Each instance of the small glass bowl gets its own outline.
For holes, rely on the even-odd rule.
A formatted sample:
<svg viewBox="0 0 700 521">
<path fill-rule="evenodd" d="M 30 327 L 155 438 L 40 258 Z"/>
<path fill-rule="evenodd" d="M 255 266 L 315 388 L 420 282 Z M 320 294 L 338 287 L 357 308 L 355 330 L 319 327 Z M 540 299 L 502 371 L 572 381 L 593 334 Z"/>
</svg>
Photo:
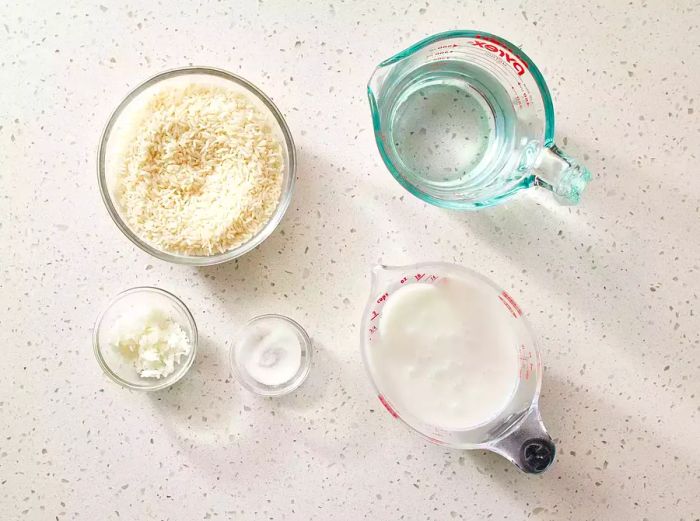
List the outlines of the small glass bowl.
<svg viewBox="0 0 700 521">
<path fill-rule="evenodd" d="M 268 97 L 254 85 L 241 77 L 223 70 L 209 67 L 183 67 L 162 72 L 141 84 L 131 91 L 117 107 L 110 117 L 102 135 L 98 151 L 98 183 L 102 198 L 110 216 L 122 233 L 141 249 L 159 259 L 175 263 L 199 266 L 213 265 L 229 261 L 243 255 L 256 247 L 270 235 L 281 221 L 290 203 L 296 176 L 296 157 L 295 146 L 289 129 L 280 111 Z M 158 90 L 168 86 L 182 86 L 195 82 L 225 86 L 239 91 L 263 113 L 267 115 L 273 132 L 281 144 L 284 165 L 282 189 L 278 205 L 267 224 L 262 228 L 251 239 L 237 247 L 223 253 L 203 256 L 185 255 L 164 251 L 140 238 L 121 215 L 118 204 L 113 194 L 118 160 L 131 127 L 128 123 Z"/>
<path fill-rule="evenodd" d="M 193 363 L 197 349 L 198 334 L 195 322 L 189 310 L 181 300 L 167 291 L 153 287 L 136 287 L 120 293 L 113 298 L 97 318 L 93 331 L 93 346 L 95 355 L 99 364 L 107 376 L 117 383 L 127 388 L 148 391 L 161 390 L 179 381 L 188 371 Z M 112 348 L 109 341 L 110 332 L 116 320 L 125 312 L 145 303 L 166 311 L 171 318 L 182 327 L 189 339 L 192 347 L 188 356 L 177 364 L 173 373 L 163 378 L 142 378 L 137 372 L 133 364 Z"/>
<path fill-rule="evenodd" d="M 246 324 L 240 332 L 238 337 L 230 349 L 230 361 L 233 372 L 240 384 L 248 390 L 259 395 L 273 397 L 281 396 L 290 393 L 298 388 L 305 380 L 309 374 L 312 354 L 312 343 L 307 333 L 297 322 L 286 316 L 275 314 L 268 314 L 255 317 Z M 244 338 L 251 328 L 264 324 L 273 324 L 281 322 L 292 327 L 296 333 L 301 347 L 301 359 L 299 368 L 294 376 L 285 383 L 278 385 L 267 385 L 256 380 L 249 375 L 245 367 L 239 360 L 237 354 L 239 342 Z"/>
</svg>

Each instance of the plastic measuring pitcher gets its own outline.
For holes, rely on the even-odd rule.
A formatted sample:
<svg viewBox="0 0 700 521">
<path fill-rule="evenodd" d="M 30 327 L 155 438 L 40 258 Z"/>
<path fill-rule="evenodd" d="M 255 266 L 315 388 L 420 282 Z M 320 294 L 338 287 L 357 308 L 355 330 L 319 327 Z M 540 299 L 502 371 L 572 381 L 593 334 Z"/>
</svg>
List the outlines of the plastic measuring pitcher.
<svg viewBox="0 0 700 521">
<path fill-rule="evenodd" d="M 591 175 L 587 169 L 569 157 L 554 144 L 554 110 L 549 90 L 537 66 L 518 48 L 502 38 L 481 31 L 452 31 L 430 36 L 379 64 L 369 82 L 368 91 L 377 146 L 388 169 L 404 188 L 424 201 L 438 206 L 456 209 L 474 209 L 496 204 L 525 188 L 540 186 L 552 191 L 561 203 L 576 204 Z"/>
<path fill-rule="evenodd" d="M 445 263 L 427 263 L 401 267 L 376 266 L 373 271 L 371 294 L 362 321 L 361 341 L 363 360 L 379 399 L 390 415 L 434 443 L 460 449 L 486 449 L 500 454 L 528 473 L 541 473 L 554 461 L 555 447 L 541 420 L 538 404 L 542 375 L 542 365 L 535 339 L 518 305 L 511 296 L 484 277 L 463 267 Z M 468 333 L 455 339 L 435 321 L 428 319 L 429 339 L 435 338 L 434 344 L 424 342 L 417 353 L 411 339 L 387 348 L 388 327 L 383 320 L 389 322 L 407 293 L 408 286 L 420 285 L 419 291 L 429 290 L 455 282 L 470 290 L 470 296 L 479 295 L 478 302 L 472 302 L 472 310 L 479 310 L 479 319 L 465 315 L 464 323 L 478 319 L 477 327 L 492 328 L 498 325 L 500 338 L 507 340 L 499 349 L 513 349 L 508 353 L 496 353 L 491 344 L 477 345 Z M 494 397 L 487 388 L 492 378 L 501 378 L 504 374 L 508 375 L 497 406 L 480 411 L 479 421 L 468 425 L 452 423 L 446 426 L 438 417 L 445 417 L 461 407 L 481 407 Z M 406 327 L 421 327 L 420 320 L 425 320 L 425 309 L 420 309 L 414 317 L 401 316 Z M 444 356 L 446 342 L 461 352 L 459 360 Z M 496 375 L 501 364 L 507 365 L 508 373 Z M 408 335 L 421 336 L 422 332 L 408 329 Z M 464 373 L 474 380 L 463 385 Z M 387 349 L 397 349 L 391 357 L 385 356 Z M 469 392 L 469 401 L 463 393 Z M 487 364 L 483 359 L 490 356 Z"/>
</svg>

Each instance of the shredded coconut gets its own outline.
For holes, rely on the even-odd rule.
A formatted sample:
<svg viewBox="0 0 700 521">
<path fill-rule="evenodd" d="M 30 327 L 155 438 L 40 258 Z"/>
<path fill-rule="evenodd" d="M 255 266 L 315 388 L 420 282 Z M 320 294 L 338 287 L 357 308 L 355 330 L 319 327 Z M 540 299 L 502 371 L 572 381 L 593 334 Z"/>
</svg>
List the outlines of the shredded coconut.
<svg viewBox="0 0 700 521">
<path fill-rule="evenodd" d="M 155 94 L 145 106 L 137 121 L 134 136 L 127 145 L 117 178 L 116 195 L 125 220 L 140 238 L 165 251 L 189 255 L 210 255 L 226 252 L 250 240 L 269 220 L 278 205 L 282 185 L 284 165 L 281 146 L 264 115 L 242 94 L 220 86 L 193 83 L 184 87 L 165 89 Z"/>
<path fill-rule="evenodd" d="M 127 360 L 131 361 L 139 375 L 144 378 L 160 378 L 167 377 L 175 371 L 175 366 L 180 363 L 182 357 L 188 356 L 192 348 L 189 338 L 183 328 L 173 320 L 162 310 L 153 308 L 136 309 L 119 317 L 115 323 L 111 332 L 112 337 L 110 341 L 113 348 Z"/>
</svg>

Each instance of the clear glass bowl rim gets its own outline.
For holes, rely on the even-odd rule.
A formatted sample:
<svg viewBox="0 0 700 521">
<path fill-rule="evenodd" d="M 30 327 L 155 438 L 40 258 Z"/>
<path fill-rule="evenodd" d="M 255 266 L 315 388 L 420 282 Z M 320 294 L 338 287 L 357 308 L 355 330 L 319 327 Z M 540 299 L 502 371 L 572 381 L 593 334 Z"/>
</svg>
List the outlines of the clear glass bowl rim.
<svg viewBox="0 0 700 521">
<path fill-rule="evenodd" d="M 230 261 L 252 250 L 269 237 L 281 221 L 291 201 L 296 177 L 296 149 L 291 133 L 281 113 L 272 100 L 257 87 L 246 79 L 225 70 L 207 66 L 188 66 L 163 71 L 146 80 L 130 91 L 124 99 L 119 103 L 110 116 L 101 136 L 97 154 L 97 168 L 98 184 L 102 199 L 111 218 L 122 233 L 133 243 L 144 251 L 161 260 L 185 265 L 204 266 L 218 264 Z M 105 163 L 107 144 L 112 129 L 125 108 L 141 93 L 150 87 L 163 80 L 186 75 L 209 75 L 234 82 L 260 100 L 272 114 L 283 134 L 289 160 L 289 171 L 285 173 L 280 201 L 269 222 L 251 239 L 236 248 L 220 254 L 205 256 L 182 255 L 163 251 L 140 239 L 121 218 L 110 195 L 106 180 Z"/>
<path fill-rule="evenodd" d="M 408 272 L 416 270 L 454 270 L 485 284 L 498 294 L 504 291 L 502 287 L 488 277 L 472 269 L 462 265 L 446 262 L 434 261 L 403 265 L 394 265 L 378 264 L 373 267 L 370 293 L 362 316 L 360 334 L 360 349 L 364 367 L 372 387 L 377 396 L 386 397 L 371 369 L 368 351 L 369 347 L 366 338 L 371 307 L 377 296 L 377 290 L 381 285 L 377 278 L 377 271 L 391 271 Z M 406 411 L 400 411 L 398 418 L 408 429 L 428 441 L 449 447 L 460 449 L 475 449 L 486 448 L 505 435 L 480 443 L 454 443 L 450 441 L 434 438 L 429 436 L 419 428 L 424 422 Z M 541 391 L 544 369 L 539 344 L 532 328 L 525 315 L 519 317 L 522 326 L 532 340 L 532 347 L 536 355 L 536 361 L 538 368 L 537 380 L 533 398 L 528 412 L 533 408 L 537 408 Z M 462 429 L 451 429 L 450 433 L 463 433 L 476 429 L 492 421 L 500 415 L 496 413 L 492 419 L 486 421 L 481 424 Z M 513 432 L 528 414 L 524 412 L 516 422 L 509 426 L 508 433 Z"/>
<path fill-rule="evenodd" d="M 310 371 L 313 348 L 311 340 L 306 331 L 300 324 L 291 318 L 284 315 L 274 314 L 268 314 L 258 315 L 247 322 L 239 332 L 236 338 L 230 348 L 229 355 L 231 368 L 235 377 L 242 386 L 248 390 L 258 395 L 271 397 L 280 396 L 293 392 L 301 386 L 307 378 Z M 272 386 L 268 386 L 263 384 L 253 385 L 243 376 L 242 371 L 238 365 L 235 351 L 238 338 L 240 338 L 241 332 L 251 325 L 258 321 L 267 319 L 280 319 L 286 321 L 296 329 L 300 334 L 304 342 L 304 346 L 305 356 L 298 373 L 289 381 L 288 385 Z"/>
<path fill-rule="evenodd" d="M 120 292 L 109 300 L 96 319 L 93 329 L 93 350 L 98 363 L 106 375 L 113 381 L 126 388 L 144 391 L 157 391 L 168 387 L 174 384 L 187 374 L 196 357 L 198 342 L 198 332 L 196 324 L 190 311 L 183 301 L 173 294 L 160 288 L 149 286 L 138 286 Z M 99 330 L 105 314 L 118 300 L 128 295 L 140 292 L 151 292 L 159 294 L 172 301 L 187 317 L 191 333 L 192 350 L 183 368 L 178 368 L 180 375 L 175 379 L 170 380 L 166 378 L 161 380 L 154 380 L 154 385 L 148 386 L 137 386 L 123 379 L 112 371 L 102 356 L 99 341 Z"/>
<path fill-rule="evenodd" d="M 372 81 L 376 74 L 383 68 L 410 56 L 431 44 L 445 40 L 464 38 L 485 37 L 497 41 L 510 50 L 526 63 L 538 87 L 544 106 L 545 118 L 544 147 L 552 147 L 554 143 L 555 115 L 551 94 L 544 78 L 537 66 L 524 51 L 504 38 L 484 31 L 470 30 L 451 30 L 429 36 L 421 40 L 380 63 L 374 70 L 367 86 L 367 91 L 372 119 L 376 145 L 379 150 L 382 160 L 393 177 L 411 194 L 428 203 L 438 207 L 456 210 L 473 210 L 495 205 L 510 197 L 524 188 L 530 187 L 534 182 L 534 177 L 528 176 L 510 190 L 484 201 L 473 202 L 469 201 L 448 199 L 433 195 L 419 188 L 406 179 L 399 169 L 395 166 L 386 150 L 381 136 L 383 132 L 380 119 L 380 113 L 376 95 L 372 87 Z"/>
</svg>

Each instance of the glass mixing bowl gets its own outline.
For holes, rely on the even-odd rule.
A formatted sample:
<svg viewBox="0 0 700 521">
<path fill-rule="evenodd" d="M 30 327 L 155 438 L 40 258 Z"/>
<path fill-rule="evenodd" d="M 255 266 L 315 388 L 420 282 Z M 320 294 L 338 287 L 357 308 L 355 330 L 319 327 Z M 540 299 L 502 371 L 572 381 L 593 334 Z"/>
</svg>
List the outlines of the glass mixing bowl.
<svg viewBox="0 0 700 521">
<path fill-rule="evenodd" d="M 125 236 L 144 251 L 162 260 L 176 263 L 200 266 L 218 264 L 232 260 L 252 250 L 270 235 L 280 222 L 290 203 L 296 175 L 296 159 L 295 146 L 289 129 L 281 113 L 271 100 L 253 84 L 238 76 L 223 70 L 207 67 L 184 67 L 163 72 L 142 83 L 129 93 L 113 112 L 103 132 L 98 152 L 98 182 L 102 198 L 112 219 Z M 223 253 L 201 256 L 179 254 L 162 250 L 140 238 L 122 216 L 114 196 L 115 175 L 123 136 L 128 133 L 130 119 L 144 106 L 154 93 L 164 87 L 185 85 L 194 82 L 230 87 L 242 93 L 263 114 L 267 115 L 272 129 L 282 147 L 284 167 L 281 195 L 277 207 L 267 223 L 251 239 L 237 247 Z"/>
<path fill-rule="evenodd" d="M 107 376 L 115 382 L 127 388 L 148 391 L 153 391 L 166 388 L 180 380 L 188 372 L 196 356 L 198 336 L 196 324 L 189 310 L 181 300 L 167 291 L 153 287 L 136 287 L 119 293 L 111 300 L 97 318 L 93 331 L 93 346 L 95 355 L 99 364 Z M 174 372 L 164 378 L 145 378 L 140 376 L 131 361 L 127 360 L 111 346 L 110 339 L 113 326 L 122 314 L 129 313 L 140 306 L 152 306 L 163 311 L 184 330 L 191 344 L 190 353 L 176 364 Z"/>
</svg>

